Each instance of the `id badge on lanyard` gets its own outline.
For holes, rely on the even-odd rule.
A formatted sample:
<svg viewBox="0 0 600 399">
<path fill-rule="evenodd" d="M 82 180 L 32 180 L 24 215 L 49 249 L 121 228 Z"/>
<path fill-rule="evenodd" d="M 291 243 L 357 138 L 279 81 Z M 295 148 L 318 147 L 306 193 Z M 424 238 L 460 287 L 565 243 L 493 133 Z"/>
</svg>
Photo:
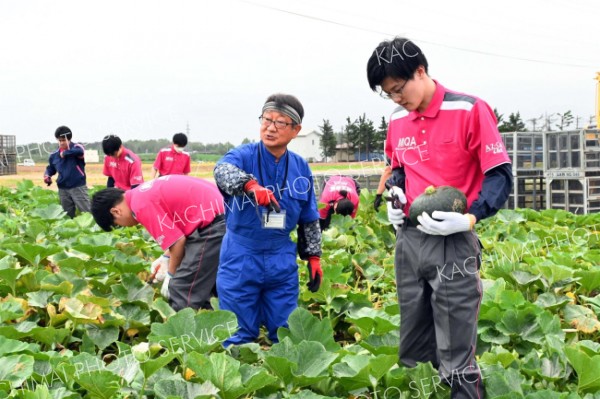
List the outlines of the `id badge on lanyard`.
<svg viewBox="0 0 600 399">
<path fill-rule="evenodd" d="M 282 209 L 280 212 L 269 211 L 265 210 L 262 211 L 261 220 L 261 224 L 262 228 L 271 229 L 285 229 L 286 223 L 286 211 Z M 279 200 L 283 199 L 282 198 L 281 192 L 285 187 L 287 183 L 287 178 L 289 166 L 289 154 L 286 150 L 285 159 L 285 171 L 283 181 L 283 187 L 278 190 L 279 194 Z M 258 155 L 258 162 L 259 176 L 264 186 L 266 180 L 263 176 L 262 168 L 262 164 L 261 149 L 259 144 Z"/>
<path fill-rule="evenodd" d="M 262 228 L 271 229 L 285 229 L 286 210 L 282 210 L 278 213 L 270 211 L 264 210 L 263 209 L 261 221 Z"/>
</svg>

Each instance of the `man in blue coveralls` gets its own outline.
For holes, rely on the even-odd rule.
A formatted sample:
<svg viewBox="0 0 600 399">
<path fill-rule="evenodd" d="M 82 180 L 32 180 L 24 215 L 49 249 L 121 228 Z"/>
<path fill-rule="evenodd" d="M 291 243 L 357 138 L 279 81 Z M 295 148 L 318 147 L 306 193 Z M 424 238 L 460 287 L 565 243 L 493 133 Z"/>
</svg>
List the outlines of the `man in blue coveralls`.
<svg viewBox="0 0 600 399">
<path fill-rule="evenodd" d="M 263 107 L 260 118 L 260 142 L 243 145 L 228 152 L 216 165 L 214 175 L 217 185 L 224 195 L 227 229 L 222 243 L 217 281 L 220 308 L 234 312 L 238 319 L 239 330 L 223 345 L 251 342 L 258 337 L 261 323 L 267 327 L 269 340 L 277 342 L 277 328 L 286 326 L 289 315 L 297 306 L 299 290 L 298 268 L 296 260 L 296 250 L 302 259 L 308 261 L 309 279 L 308 288 L 314 292 L 318 290 L 323 275 L 320 264 L 321 248 L 321 236 L 316 198 L 314 192 L 312 174 L 306 161 L 298 155 L 288 150 L 287 145 L 300 132 L 304 110 L 298 99 L 293 96 L 284 94 L 274 94 L 269 97 Z M 298 242 L 296 246 L 290 238 L 290 232 L 298 226 Z"/>
</svg>

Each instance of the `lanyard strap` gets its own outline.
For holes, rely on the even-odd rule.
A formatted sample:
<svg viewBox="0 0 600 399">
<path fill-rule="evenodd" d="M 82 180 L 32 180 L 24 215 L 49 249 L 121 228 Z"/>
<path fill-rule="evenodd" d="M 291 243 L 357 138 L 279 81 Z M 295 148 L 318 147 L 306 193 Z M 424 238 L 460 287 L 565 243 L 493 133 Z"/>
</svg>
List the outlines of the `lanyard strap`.
<svg viewBox="0 0 600 399">
<path fill-rule="evenodd" d="M 277 189 L 275 195 L 279 194 L 279 200 L 281 200 L 282 196 L 281 192 L 284 190 L 287 184 L 287 179 L 289 167 L 289 153 L 286 148 L 285 159 L 285 170 L 283 184 L 281 188 Z M 259 177 L 261 180 L 261 184 L 263 187 L 266 186 L 266 180 L 263 175 L 262 166 L 262 147 L 259 143 L 258 150 L 258 161 Z M 277 185 L 277 178 L 276 180 L 277 173 L 275 173 L 274 184 Z"/>
</svg>

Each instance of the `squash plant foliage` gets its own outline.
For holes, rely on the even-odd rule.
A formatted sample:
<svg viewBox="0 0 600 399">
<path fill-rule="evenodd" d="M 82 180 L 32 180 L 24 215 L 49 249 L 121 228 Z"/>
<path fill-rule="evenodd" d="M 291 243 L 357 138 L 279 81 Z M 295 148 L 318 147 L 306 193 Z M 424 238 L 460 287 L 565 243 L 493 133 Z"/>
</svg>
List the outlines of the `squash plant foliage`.
<svg viewBox="0 0 600 399">
<path fill-rule="evenodd" d="M 306 288 L 306 265 L 299 260 L 301 287 L 298 309 L 289 317 L 289 328 L 279 329 L 279 343 L 270 345 L 262 334 L 258 342 L 225 349 L 221 344 L 237 327 L 235 315 L 221 310 L 196 312 L 188 308 L 176 314 L 160 296 L 158 288 L 146 283 L 148 265 L 161 251 L 142 228 L 127 228 L 108 233 L 100 231 L 88 213 L 69 220 L 59 206 L 56 194 L 23 180 L 16 189 L 0 189 L 0 397 L 23 398 L 319 398 L 449 398 L 449 387 L 441 383 L 436 370 L 427 362 L 409 370 L 397 364 L 400 316 L 397 304 L 393 260 L 395 236 L 382 207 L 378 214 L 372 210 L 373 193 L 363 190 L 358 217 L 354 220 L 334 215 L 331 228 L 323 233 L 323 262 L 325 277 L 319 292 L 311 293 Z M 600 215 L 577 216 L 557 210 L 542 211 L 501 211 L 498 215 L 477 225 L 483 248 L 482 276 L 484 293 L 480 311 L 478 355 L 488 398 L 529 398 L 600 399 L 600 295 Z M 451 278 L 461 278 L 461 265 L 453 269 Z"/>
</svg>

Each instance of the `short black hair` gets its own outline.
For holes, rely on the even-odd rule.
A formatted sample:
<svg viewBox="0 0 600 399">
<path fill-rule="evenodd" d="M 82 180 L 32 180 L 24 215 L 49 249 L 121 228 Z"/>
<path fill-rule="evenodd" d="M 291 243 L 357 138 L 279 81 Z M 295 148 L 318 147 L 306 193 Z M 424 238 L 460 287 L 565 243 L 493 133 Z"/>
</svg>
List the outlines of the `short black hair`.
<svg viewBox="0 0 600 399">
<path fill-rule="evenodd" d="M 113 155 L 115 152 L 119 150 L 122 145 L 122 141 L 121 140 L 118 136 L 114 135 L 111 134 L 104 137 L 102 144 L 103 151 L 105 155 Z"/>
<path fill-rule="evenodd" d="M 335 213 L 338 214 L 345 216 L 348 216 L 352 214 L 354 210 L 354 204 L 349 199 L 345 198 L 338 200 L 335 209 Z"/>
<path fill-rule="evenodd" d="M 65 138 L 70 141 L 72 138 L 72 133 L 70 129 L 66 126 L 59 126 L 55 131 L 55 138 L 57 138 L 57 139 L 61 137 Z"/>
<path fill-rule="evenodd" d="M 175 144 L 180 147 L 184 147 L 187 145 L 188 141 L 187 136 L 183 133 L 176 133 L 173 137 L 172 142 Z"/>
<path fill-rule="evenodd" d="M 420 48 L 409 39 L 401 37 L 396 37 L 392 40 L 387 40 L 380 43 L 374 51 L 367 63 L 367 77 L 370 88 L 374 91 L 380 86 L 384 79 L 388 77 L 397 79 L 410 80 L 419 66 L 423 66 L 427 74 L 428 70 L 428 63 L 424 54 Z"/>
<path fill-rule="evenodd" d="M 93 195 L 91 207 L 91 212 L 97 224 L 105 231 L 111 231 L 114 226 L 114 217 L 111 213 L 110 210 L 124 200 L 124 195 L 125 191 L 121 189 L 113 187 L 110 187 L 99 191 Z"/>
<path fill-rule="evenodd" d="M 287 105 L 293 108 L 299 114 L 301 121 L 304 117 L 304 109 L 300 101 L 295 96 L 287 94 L 280 93 L 276 93 L 269 96 L 265 102 L 265 104 L 269 102 L 275 102 L 276 106 L 280 107 L 283 105 Z M 293 125 L 296 125 L 295 121 Z"/>
</svg>

